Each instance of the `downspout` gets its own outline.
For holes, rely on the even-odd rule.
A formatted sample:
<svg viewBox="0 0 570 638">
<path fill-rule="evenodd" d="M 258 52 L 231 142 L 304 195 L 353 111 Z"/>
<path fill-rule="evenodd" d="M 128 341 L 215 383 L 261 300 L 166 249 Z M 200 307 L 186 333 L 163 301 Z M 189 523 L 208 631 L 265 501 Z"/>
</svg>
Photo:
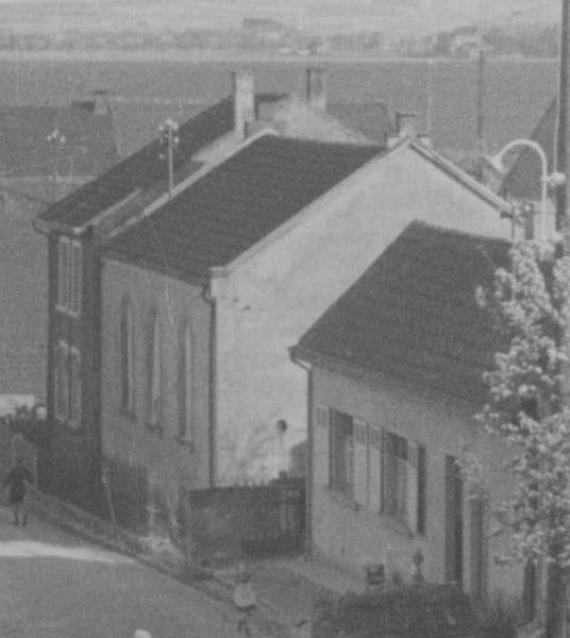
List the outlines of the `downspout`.
<svg viewBox="0 0 570 638">
<path fill-rule="evenodd" d="M 217 474 L 217 447 L 216 443 L 217 431 L 217 318 L 216 298 L 211 294 L 211 278 L 207 285 L 203 286 L 202 297 L 208 305 L 210 309 L 209 334 L 209 350 L 208 389 L 209 438 L 208 483 L 210 488 L 215 487 Z"/>
<path fill-rule="evenodd" d="M 312 402 L 313 404 L 313 371 L 311 366 L 297 358 L 296 348 L 293 347 L 289 349 L 290 360 L 307 372 L 307 471 L 305 479 L 305 555 L 311 558 L 313 551 L 312 515 L 313 489 L 313 452 L 314 448 L 313 415 Z"/>
</svg>

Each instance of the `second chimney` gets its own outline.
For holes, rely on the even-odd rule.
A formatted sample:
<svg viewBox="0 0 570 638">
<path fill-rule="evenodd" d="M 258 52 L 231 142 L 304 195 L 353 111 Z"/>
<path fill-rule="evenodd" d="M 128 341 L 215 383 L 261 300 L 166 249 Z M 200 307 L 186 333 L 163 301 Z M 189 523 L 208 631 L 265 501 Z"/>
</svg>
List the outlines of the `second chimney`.
<svg viewBox="0 0 570 638">
<path fill-rule="evenodd" d="M 255 104 L 254 81 L 253 74 L 249 71 L 238 71 L 233 73 L 234 122 L 234 129 L 238 139 L 246 139 L 250 134 L 255 121 Z"/>
<path fill-rule="evenodd" d="M 308 68 L 306 75 L 306 98 L 308 105 L 321 111 L 326 111 L 327 106 L 326 83 L 326 70 L 322 68 Z"/>
<path fill-rule="evenodd" d="M 396 131 L 399 138 L 405 138 L 409 137 L 414 138 L 417 136 L 417 114 L 410 112 L 396 112 Z"/>
</svg>

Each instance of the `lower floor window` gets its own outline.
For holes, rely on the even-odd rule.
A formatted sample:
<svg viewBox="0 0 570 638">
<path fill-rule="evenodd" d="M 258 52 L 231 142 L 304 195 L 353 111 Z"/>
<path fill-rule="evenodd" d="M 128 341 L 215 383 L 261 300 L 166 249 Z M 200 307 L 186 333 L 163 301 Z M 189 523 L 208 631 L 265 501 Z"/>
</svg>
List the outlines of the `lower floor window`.
<svg viewBox="0 0 570 638">
<path fill-rule="evenodd" d="M 354 427 L 353 418 L 349 415 L 332 409 L 331 414 L 331 488 L 351 496 L 353 495 L 353 429 Z"/>
<path fill-rule="evenodd" d="M 66 423 L 75 428 L 80 427 L 81 421 L 81 360 L 79 351 L 75 347 L 70 348 L 66 342 L 60 341 L 56 348 L 54 374 L 54 408 L 56 419 Z"/>
</svg>

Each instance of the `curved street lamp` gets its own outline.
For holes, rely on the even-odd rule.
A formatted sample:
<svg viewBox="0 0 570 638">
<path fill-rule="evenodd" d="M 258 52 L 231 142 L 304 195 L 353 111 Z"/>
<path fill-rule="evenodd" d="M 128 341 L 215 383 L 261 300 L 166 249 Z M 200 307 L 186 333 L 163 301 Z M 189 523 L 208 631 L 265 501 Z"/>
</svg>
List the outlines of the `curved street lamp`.
<svg viewBox="0 0 570 638">
<path fill-rule="evenodd" d="M 566 175 L 555 171 L 548 173 L 548 160 L 545 152 L 542 146 L 537 142 L 533 140 L 523 138 L 519 138 L 510 142 L 494 156 L 487 158 L 489 162 L 498 173 L 504 175 L 505 173 L 504 157 L 510 152 L 516 148 L 521 146 L 529 148 L 535 151 L 539 156 L 541 163 L 541 238 L 541 242 L 546 239 L 547 196 L 549 187 L 555 188 L 564 184 L 566 180 Z"/>
</svg>

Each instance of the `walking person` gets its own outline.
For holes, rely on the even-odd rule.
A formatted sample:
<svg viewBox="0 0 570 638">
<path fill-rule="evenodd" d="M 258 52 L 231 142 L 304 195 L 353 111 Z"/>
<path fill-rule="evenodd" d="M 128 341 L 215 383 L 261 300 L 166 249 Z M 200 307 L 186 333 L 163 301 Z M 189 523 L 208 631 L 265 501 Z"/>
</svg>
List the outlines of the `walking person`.
<svg viewBox="0 0 570 638">
<path fill-rule="evenodd" d="M 252 634 L 249 625 L 249 618 L 256 608 L 257 602 L 256 596 L 251 581 L 251 574 L 247 569 L 244 563 L 240 563 L 236 576 L 236 582 L 233 593 L 233 600 L 239 615 L 237 627 L 238 634 L 243 633 L 247 638 L 251 638 Z"/>
<path fill-rule="evenodd" d="M 27 484 L 33 483 L 33 477 L 31 472 L 24 464 L 21 458 L 17 457 L 14 466 L 7 475 L 2 483 L 2 491 L 8 486 L 10 490 L 9 495 L 9 503 L 12 507 L 14 518 L 13 524 L 17 526 L 21 523 L 24 527 L 27 523 L 27 514 L 24 503 L 26 494 Z"/>
</svg>

